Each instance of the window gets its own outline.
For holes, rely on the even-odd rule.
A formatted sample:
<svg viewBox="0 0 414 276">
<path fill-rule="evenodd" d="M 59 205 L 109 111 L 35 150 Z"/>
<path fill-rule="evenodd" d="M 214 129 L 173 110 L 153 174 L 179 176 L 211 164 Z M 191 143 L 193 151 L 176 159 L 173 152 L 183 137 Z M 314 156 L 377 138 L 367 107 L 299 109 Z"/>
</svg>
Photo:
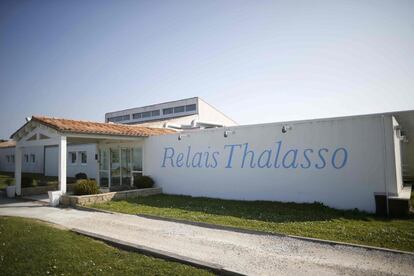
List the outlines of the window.
<svg viewBox="0 0 414 276">
<path fill-rule="evenodd" d="M 81 163 L 82 164 L 87 164 L 87 153 L 85 152 L 79 152 Z"/>
<path fill-rule="evenodd" d="M 191 111 L 195 111 L 196 109 L 196 104 L 192 104 L 190 105 L 186 105 L 185 109 L 187 111 L 185 112 Z"/>
<path fill-rule="evenodd" d="M 30 159 L 31 163 L 35 163 L 36 162 L 36 158 L 35 154 L 30 154 Z"/>
<path fill-rule="evenodd" d="M 163 115 L 173 114 L 174 110 L 173 108 L 167 108 L 163 109 Z"/>
<path fill-rule="evenodd" d="M 15 161 L 15 156 L 13 155 L 11 155 L 11 162 L 14 163 Z"/>
<path fill-rule="evenodd" d="M 142 114 L 142 118 L 146 118 L 151 117 L 151 111 L 146 111 L 148 112 L 143 112 Z"/>
<path fill-rule="evenodd" d="M 186 108 L 183 106 L 177 106 L 179 107 L 174 107 L 174 113 L 180 113 L 186 111 L 184 109 Z"/>
<path fill-rule="evenodd" d="M 10 163 L 11 159 L 10 155 L 8 155 L 6 156 L 7 162 L 8 163 Z"/>
<path fill-rule="evenodd" d="M 24 154 L 24 160 L 27 164 L 29 162 L 29 158 L 28 154 Z"/>
<path fill-rule="evenodd" d="M 108 122 L 116 122 L 130 120 L 130 116 L 129 114 L 127 115 L 119 116 L 108 118 Z"/>
<path fill-rule="evenodd" d="M 140 177 L 138 176 L 142 176 L 142 159 L 143 155 L 142 152 L 142 148 L 133 148 L 132 151 L 132 178 L 134 182 L 134 179 L 138 179 Z"/>
<path fill-rule="evenodd" d="M 142 117 L 142 113 L 137 113 L 133 114 L 133 119 L 141 119 Z"/>
<path fill-rule="evenodd" d="M 155 111 L 151 111 L 151 116 L 160 116 L 160 110 L 153 110 Z"/>
<path fill-rule="evenodd" d="M 76 164 L 77 162 L 77 156 L 76 152 L 69 152 L 69 163 L 72 164 Z"/>
<path fill-rule="evenodd" d="M 133 148 L 132 153 L 132 170 L 135 171 L 141 172 L 142 170 L 142 148 Z"/>
</svg>

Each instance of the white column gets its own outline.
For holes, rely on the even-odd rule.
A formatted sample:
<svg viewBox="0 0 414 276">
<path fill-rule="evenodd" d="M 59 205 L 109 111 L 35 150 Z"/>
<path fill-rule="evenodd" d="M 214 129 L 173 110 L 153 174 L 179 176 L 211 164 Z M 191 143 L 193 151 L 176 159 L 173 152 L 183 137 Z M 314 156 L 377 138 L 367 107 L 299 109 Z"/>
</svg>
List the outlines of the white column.
<svg viewBox="0 0 414 276">
<path fill-rule="evenodd" d="M 100 188 L 100 167 L 99 160 L 100 162 L 99 149 L 99 142 L 98 142 L 95 147 L 95 156 L 97 156 L 98 157 L 96 161 L 96 178 L 95 178 L 98 185 Z"/>
<path fill-rule="evenodd" d="M 66 186 L 66 182 L 67 172 L 66 174 L 67 166 L 67 141 L 66 136 L 61 136 L 59 140 L 59 158 L 58 156 L 59 162 L 59 166 L 58 170 L 59 170 L 58 174 L 59 180 L 59 190 L 63 193 L 65 194 L 67 189 Z"/>
<path fill-rule="evenodd" d="M 22 147 L 18 146 L 16 146 L 15 149 L 15 177 L 16 193 L 19 197 L 21 194 L 21 183 L 22 165 Z"/>
</svg>

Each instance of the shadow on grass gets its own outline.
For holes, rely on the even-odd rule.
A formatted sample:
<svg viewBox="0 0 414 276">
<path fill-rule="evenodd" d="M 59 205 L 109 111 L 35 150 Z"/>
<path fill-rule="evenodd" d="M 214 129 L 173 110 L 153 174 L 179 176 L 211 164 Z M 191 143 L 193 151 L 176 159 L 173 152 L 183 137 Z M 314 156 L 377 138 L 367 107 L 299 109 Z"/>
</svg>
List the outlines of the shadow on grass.
<svg viewBox="0 0 414 276">
<path fill-rule="evenodd" d="M 389 218 L 380 217 L 367 213 L 356 210 L 339 210 L 327 207 L 320 203 L 288 203 L 265 201 L 249 201 L 227 200 L 216 199 L 199 197 L 163 195 L 156 195 L 154 196 L 134 198 L 118 201 L 121 205 L 123 201 L 134 205 L 137 204 L 145 208 L 146 206 L 158 208 L 173 212 L 179 212 L 184 215 L 194 212 L 209 215 L 213 215 L 234 217 L 243 219 L 277 223 L 298 222 L 325 221 L 342 218 L 347 219 L 365 221 L 371 220 L 384 221 L 388 221 Z M 408 219 L 414 219 L 413 215 L 409 215 Z"/>
</svg>

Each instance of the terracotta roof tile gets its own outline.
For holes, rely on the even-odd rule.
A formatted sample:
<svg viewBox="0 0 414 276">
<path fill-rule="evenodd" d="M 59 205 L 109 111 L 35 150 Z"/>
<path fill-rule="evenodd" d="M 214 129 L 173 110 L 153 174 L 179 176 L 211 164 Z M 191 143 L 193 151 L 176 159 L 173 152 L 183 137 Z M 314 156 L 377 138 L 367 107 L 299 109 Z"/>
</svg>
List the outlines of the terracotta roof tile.
<svg viewBox="0 0 414 276">
<path fill-rule="evenodd" d="M 52 128 L 60 132 L 67 133 L 93 134 L 104 135 L 129 136 L 144 137 L 167 134 L 174 133 L 176 131 L 169 129 L 155 128 L 138 126 L 134 125 L 129 125 L 110 123 L 104 123 L 84 121 L 55 118 L 39 116 L 32 116 L 32 121 L 36 121 L 47 126 Z"/>
<path fill-rule="evenodd" d="M 1 142 L 0 143 L 0 148 L 2 148 L 15 147 L 16 143 L 14 140 L 7 140 L 9 141 Z"/>
</svg>

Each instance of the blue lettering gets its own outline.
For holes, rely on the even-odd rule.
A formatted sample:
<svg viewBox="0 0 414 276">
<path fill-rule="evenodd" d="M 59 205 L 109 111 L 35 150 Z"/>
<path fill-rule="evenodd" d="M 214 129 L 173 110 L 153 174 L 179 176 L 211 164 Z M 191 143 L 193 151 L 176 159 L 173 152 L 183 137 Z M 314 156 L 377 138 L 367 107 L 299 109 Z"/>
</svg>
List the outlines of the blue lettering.
<svg viewBox="0 0 414 276">
<path fill-rule="evenodd" d="M 162 167 L 165 167 L 166 158 L 169 158 L 171 163 L 171 167 L 174 167 L 174 164 L 173 159 L 172 159 L 175 153 L 174 148 L 170 147 L 166 147 L 168 148 L 164 148 L 164 157 L 162 165 Z M 169 151 L 171 151 L 171 155 L 169 156 L 167 156 L 167 151 L 171 150 Z"/>
<path fill-rule="evenodd" d="M 297 157 L 298 150 L 296 148 L 295 150 L 291 150 L 287 151 L 283 158 L 282 163 L 283 167 L 286 168 L 297 168 L 298 165 L 296 161 Z M 289 164 L 286 164 L 286 158 L 290 155 L 288 154 L 293 153 L 292 158 Z"/>
<path fill-rule="evenodd" d="M 226 167 L 224 168 L 232 168 L 231 164 L 232 162 L 232 160 L 234 149 L 236 146 L 239 147 L 243 146 L 240 144 L 233 144 L 231 145 L 225 145 L 224 148 L 229 147 L 230 147 L 230 151 L 229 156 Z M 213 155 L 214 157 L 214 154 Z"/>
<path fill-rule="evenodd" d="M 265 168 L 265 167 L 269 168 L 273 165 L 270 162 L 270 160 L 272 152 L 271 150 L 264 150 L 260 155 L 258 161 L 258 167 L 261 168 Z M 261 163 L 262 157 L 266 156 L 267 154 L 266 162 L 263 164 Z"/>
<path fill-rule="evenodd" d="M 206 157 L 205 162 L 205 167 L 208 168 L 210 167 L 208 162 L 209 160 L 209 152 L 205 152 Z"/>
<path fill-rule="evenodd" d="M 344 167 L 346 165 L 348 156 L 347 150 L 344 148 L 339 148 L 335 150 L 332 156 L 332 161 L 331 159 L 332 165 L 335 169 L 340 169 Z M 339 151 L 342 151 L 343 153 L 343 157 L 342 162 L 338 167 L 336 164 L 336 156 Z"/>
<path fill-rule="evenodd" d="M 244 168 L 244 166 L 246 159 L 247 156 L 250 155 L 250 168 L 255 168 L 254 159 L 254 152 L 250 150 L 248 150 L 248 143 L 245 143 L 244 145 L 245 149 L 244 147 L 244 152 L 242 162 L 241 168 Z"/>
<path fill-rule="evenodd" d="M 310 160 L 307 154 L 307 152 L 313 153 L 314 152 L 313 149 L 305 149 L 304 152 L 304 157 L 307 163 L 306 167 L 303 163 L 300 166 L 305 169 L 310 168 L 311 164 Z"/>
<path fill-rule="evenodd" d="M 190 163 L 189 162 L 190 158 L 191 146 L 188 146 L 187 154 L 186 159 L 186 166 L 187 168 L 191 167 Z"/>
<path fill-rule="evenodd" d="M 275 158 L 274 164 L 274 168 L 278 168 L 281 166 L 278 163 L 279 156 L 281 147 L 282 141 L 279 141 L 275 144 L 277 144 L 277 148 Z"/>
<path fill-rule="evenodd" d="M 197 167 L 201 168 L 201 164 L 202 154 L 201 152 L 196 152 L 193 157 L 192 160 L 192 166 L 193 168 Z M 196 163 L 194 162 L 196 159 L 197 156 L 198 158 L 198 159 Z"/>
<path fill-rule="evenodd" d="M 322 162 L 322 164 L 321 165 L 317 164 L 314 166 L 318 169 L 322 169 L 326 166 L 326 162 L 323 155 L 322 156 L 322 151 L 327 152 L 328 152 L 328 149 L 324 148 L 321 148 L 318 152 L 319 157 Z"/>
<path fill-rule="evenodd" d="M 184 154 L 183 153 L 179 153 L 177 156 L 176 162 L 176 166 L 178 167 L 182 167 L 183 165 Z"/>
<path fill-rule="evenodd" d="M 217 158 L 216 155 L 218 156 L 219 154 L 219 152 L 215 151 L 217 152 L 213 152 L 212 154 L 213 164 L 212 163 L 211 168 L 216 168 L 218 164 Z"/>
</svg>

